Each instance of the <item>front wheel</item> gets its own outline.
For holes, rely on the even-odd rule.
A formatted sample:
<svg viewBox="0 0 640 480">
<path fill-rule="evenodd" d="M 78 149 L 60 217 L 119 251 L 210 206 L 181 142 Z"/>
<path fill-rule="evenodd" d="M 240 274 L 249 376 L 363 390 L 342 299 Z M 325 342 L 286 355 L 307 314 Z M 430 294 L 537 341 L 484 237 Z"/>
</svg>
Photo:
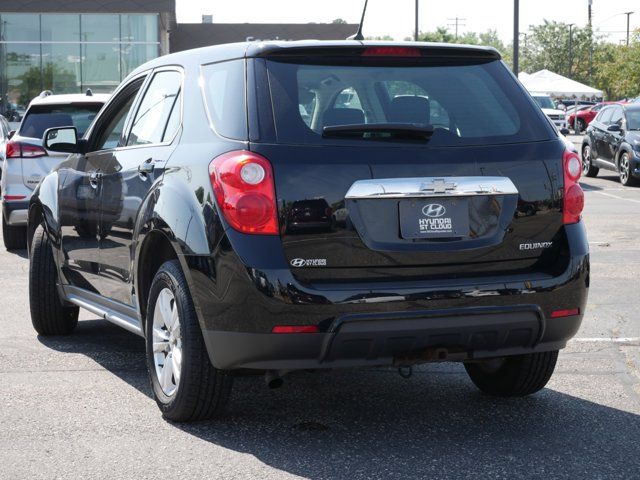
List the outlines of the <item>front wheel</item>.
<svg viewBox="0 0 640 480">
<path fill-rule="evenodd" d="M 578 127 L 578 132 L 575 133 L 580 133 L 586 130 L 587 126 L 586 122 L 582 119 L 578 119 L 577 123 Z"/>
<path fill-rule="evenodd" d="M 31 246 L 29 272 L 29 296 L 30 310 L 33 327 L 41 336 L 70 334 L 75 328 L 78 322 L 79 308 L 74 306 L 64 305 L 58 290 L 58 276 L 51 243 L 42 225 L 39 225 L 35 230 Z"/>
<path fill-rule="evenodd" d="M 155 276 L 150 290 L 145 329 L 146 337 L 146 355 L 152 390 L 157 403 L 165 418 L 175 421 L 182 422 L 208 419 L 221 414 L 229 395 L 233 379 L 230 372 L 216 369 L 210 362 L 186 280 L 177 260 L 164 263 Z"/>
<path fill-rule="evenodd" d="M 483 392 L 490 395 L 506 397 L 516 397 L 525 396 L 535 393 L 545 387 L 552 375 L 558 358 L 558 351 L 528 354 L 489 360 L 476 363 L 466 363 L 465 368 L 473 383 Z"/>
<path fill-rule="evenodd" d="M 633 176 L 631 170 L 631 163 L 629 154 L 627 152 L 623 152 L 620 157 L 618 169 L 621 184 L 625 186 L 633 186 L 637 184 L 637 180 Z"/>
<path fill-rule="evenodd" d="M 583 175 L 589 177 L 596 177 L 600 169 L 592 165 L 592 151 L 590 145 L 587 144 L 583 146 L 582 153 L 582 163 Z"/>
</svg>

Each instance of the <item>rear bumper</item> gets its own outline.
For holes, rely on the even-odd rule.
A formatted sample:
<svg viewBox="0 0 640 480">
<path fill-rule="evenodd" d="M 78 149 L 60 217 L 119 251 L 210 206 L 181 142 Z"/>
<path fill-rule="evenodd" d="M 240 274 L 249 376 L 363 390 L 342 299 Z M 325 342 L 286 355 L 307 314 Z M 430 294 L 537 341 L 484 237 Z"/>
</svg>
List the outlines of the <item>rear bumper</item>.
<svg viewBox="0 0 640 480">
<path fill-rule="evenodd" d="M 216 367 L 224 369 L 245 368 L 282 370 L 387 365 L 404 365 L 434 361 L 460 361 L 557 350 L 565 347 L 567 339 L 576 333 L 582 320 L 580 315 L 547 321 L 536 306 L 518 306 L 520 307 L 466 309 L 439 311 L 399 312 L 391 314 L 349 315 L 338 318 L 327 332 L 314 334 L 271 334 L 206 331 L 204 337 Z"/>
<path fill-rule="evenodd" d="M 28 201 L 2 201 L 2 212 L 4 220 L 11 226 L 23 226 L 27 225 L 28 215 Z"/>
<path fill-rule="evenodd" d="M 312 285 L 301 283 L 292 275 L 277 236 L 270 244 L 266 237 L 260 240 L 262 249 L 244 249 L 245 255 L 242 259 L 235 253 L 242 236 L 222 241 L 213 262 L 203 256 L 185 256 L 188 278 L 211 362 L 218 368 L 300 369 L 399 364 L 437 360 L 462 360 L 503 356 L 562 349 L 579 328 L 586 305 L 589 281 L 589 253 L 584 225 L 580 223 L 565 227 L 571 259 L 565 271 L 557 275 L 522 275 L 357 284 Z M 271 334 L 275 325 L 316 325 L 320 333 L 294 334 Z M 551 318 L 554 311 L 578 308 L 581 315 L 561 318 Z"/>
</svg>

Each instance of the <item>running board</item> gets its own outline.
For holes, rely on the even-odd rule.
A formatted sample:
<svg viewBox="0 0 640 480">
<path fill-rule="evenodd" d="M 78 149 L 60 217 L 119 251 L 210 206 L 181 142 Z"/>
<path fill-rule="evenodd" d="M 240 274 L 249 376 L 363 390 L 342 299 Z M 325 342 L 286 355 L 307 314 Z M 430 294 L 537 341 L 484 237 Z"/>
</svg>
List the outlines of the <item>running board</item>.
<svg viewBox="0 0 640 480">
<path fill-rule="evenodd" d="M 118 304 L 93 293 L 74 287 L 65 286 L 65 296 L 68 301 L 99 316 L 108 321 L 116 325 L 140 336 L 144 337 L 140 322 L 137 316 L 132 316 L 136 310 L 125 305 Z M 103 304 L 107 302 L 114 304 L 111 308 Z M 127 311 L 130 311 L 130 315 Z"/>
</svg>

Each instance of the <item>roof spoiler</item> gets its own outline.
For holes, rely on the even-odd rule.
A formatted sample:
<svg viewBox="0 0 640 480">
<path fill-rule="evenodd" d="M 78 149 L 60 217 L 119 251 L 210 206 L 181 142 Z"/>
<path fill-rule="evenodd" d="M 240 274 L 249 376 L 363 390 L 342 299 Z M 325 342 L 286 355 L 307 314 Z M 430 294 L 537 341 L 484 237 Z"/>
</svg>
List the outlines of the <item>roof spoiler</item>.
<svg viewBox="0 0 640 480">
<path fill-rule="evenodd" d="M 249 45 L 246 53 L 247 57 L 311 57 L 351 56 L 360 57 L 367 49 L 379 47 L 388 47 L 390 50 L 408 48 L 419 50 L 421 58 L 450 58 L 488 60 L 498 60 L 502 58 L 499 52 L 491 47 L 481 47 L 468 45 L 435 43 L 404 43 L 354 42 L 348 42 L 325 45 L 320 42 L 315 45 L 311 44 L 305 45 L 294 45 L 283 43 L 258 43 Z"/>
</svg>

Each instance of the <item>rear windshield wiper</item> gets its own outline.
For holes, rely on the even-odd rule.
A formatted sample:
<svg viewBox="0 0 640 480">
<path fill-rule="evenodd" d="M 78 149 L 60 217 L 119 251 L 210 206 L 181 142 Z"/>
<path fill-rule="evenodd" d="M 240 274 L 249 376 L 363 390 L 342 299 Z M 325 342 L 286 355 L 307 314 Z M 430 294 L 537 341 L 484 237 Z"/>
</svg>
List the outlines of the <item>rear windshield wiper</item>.
<svg viewBox="0 0 640 480">
<path fill-rule="evenodd" d="M 404 138 L 424 140 L 430 139 L 434 132 L 434 125 L 424 124 L 382 123 L 373 123 L 371 124 L 331 125 L 323 127 L 323 137 L 343 137 L 372 138 L 376 139 L 383 138 Z M 363 137 L 367 134 L 371 136 Z"/>
</svg>

